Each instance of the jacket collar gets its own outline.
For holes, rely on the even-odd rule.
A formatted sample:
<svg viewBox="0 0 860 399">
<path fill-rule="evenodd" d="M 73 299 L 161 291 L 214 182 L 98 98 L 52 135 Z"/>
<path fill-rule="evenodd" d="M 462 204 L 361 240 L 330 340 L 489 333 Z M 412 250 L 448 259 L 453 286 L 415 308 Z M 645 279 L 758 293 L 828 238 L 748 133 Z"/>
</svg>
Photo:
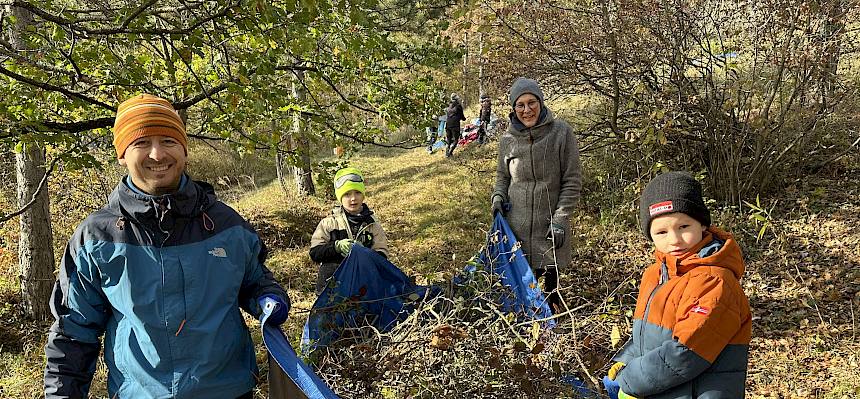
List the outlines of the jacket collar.
<svg viewBox="0 0 860 399">
<path fill-rule="evenodd" d="M 739 279 L 744 275 L 745 267 L 741 251 L 739 246 L 731 234 L 715 227 L 711 226 L 707 230 L 703 239 L 683 257 L 677 257 L 655 250 L 655 257 L 658 263 L 666 263 L 670 277 L 682 275 L 699 266 L 709 266 L 727 268 Z M 704 257 L 699 256 L 700 251 L 716 239 L 722 241 L 722 246 L 719 250 Z"/>
<path fill-rule="evenodd" d="M 554 114 L 549 109 L 542 105 L 538 123 L 534 126 L 530 128 L 525 127 L 522 123 L 516 116 L 516 114 L 513 110 L 509 115 L 510 123 L 508 130 L 509 133 L 515 136 L 523 137 L 533 135 L 533 136 L 542 134 L 547 129 L 542 129 L 540 128 L 550 124 L 554 119 Z"/>
<path fill-rule="evenodd" d="M 154 196 L 137 192 L 126 183 L 127 176 L 122 179 L 109 196 L 107 209 L 114 214 L 145 224 L 150 221 L 156 222 L 166 216 L 179 217 L 195 217 L 216 203 L 217 199 L 212 186 L 204 182 L 193 181 L 189 178 L 187 182 L 179 188 L 176 192 L 159 196 Z"/>
</svg>

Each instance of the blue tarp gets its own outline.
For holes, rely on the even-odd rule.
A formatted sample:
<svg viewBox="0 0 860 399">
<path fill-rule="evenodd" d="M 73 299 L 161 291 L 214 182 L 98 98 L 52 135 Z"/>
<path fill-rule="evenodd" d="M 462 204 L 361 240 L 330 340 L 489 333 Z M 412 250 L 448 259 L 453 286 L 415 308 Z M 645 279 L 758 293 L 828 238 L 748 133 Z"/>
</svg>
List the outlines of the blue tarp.
<svg viewBox="0 0 860 399">
<path fill-rule="evenodd" d="M 269 317 L 275 308 L 274 302 L 269 302 L 263 308 L 263 316 L 261 323 L 263 341 L 269 352 L 270 356 L 269 385 L 269 398 L 284 398 L 335 399 L 339 398 L 297 355 L 279 327 L 267 323 Z"/>
<path fill-rule="evenodd" d="M 399 269 L 385 258 L 374 251 L 359 245 L 354 245 L 346 259 L 342 262 L 314 304 L 304 328 L 302 339 L 302 350 L 309 351 L 327 345 L 339 337 L 342 329 L 371 325 L 380 331 L 387 331 L 414 311 L 415 302 L 423 298 L 428 291 L 428 287 L 416 285 Z"/>
<path fill-rule="evenodd" d="M 497 213 L 487 239 L 486 249 L 479 254 L 477 258 L 478 265 L 486 269 L 490 268 L 495 274 L 499 275 L 503 285 L 510 288 L 511 294 L 500 297 L 503 309 L 532 319 L 542 319 L 552 317 L 552 313 L 546 301 L 531 269 L 519 246 L 516 246 L 517 240 L 508 223 L 501 214 Z M 545 328 L 551 328 L 555 326 L 555 320 L 551 319 L 546 321 Z M 470 265 L 466 267 L 467 274 L 476 270 L 475 265 Z"/>
</svg>

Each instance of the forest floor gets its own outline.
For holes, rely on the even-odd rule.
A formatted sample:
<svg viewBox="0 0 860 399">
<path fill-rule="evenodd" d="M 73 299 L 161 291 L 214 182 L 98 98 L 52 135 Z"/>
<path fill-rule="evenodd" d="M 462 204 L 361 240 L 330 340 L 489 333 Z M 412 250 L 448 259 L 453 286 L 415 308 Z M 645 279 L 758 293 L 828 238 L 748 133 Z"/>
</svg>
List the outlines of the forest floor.
<svg viewBox="0 0 860 399">
<path fill-rule="evenodd" d="M 764 208 L 770 209 L 768 229 L 760 240 L 755 239 L 760 228 L 749 218 L 750 209 L 724 208 L 712 210 L 715 224 L 734 233 L 745 253 L 747 269 L 743 282 L 754 316 L 747 391 L 750 398 L 852 398 L 860 396 L 860 235 L 860 161 L 853 158 L 790 184 L 775 197 L 763 199 Z M 352 163 L 365 173 L 368 204 L 379 216 L 388 236 L 392 262 L 423 284 L 449 281 L 482 246 L 491 221 L 488 198 L 493 183 L 496 148 L 495 143 L 480 147 L 471 144 L 447 160 L 441 153 L 429 154 L 424 150 L 374 149 L 361 152 Z M 576 309 L 568 321 L 572 328 L 559 334 L 576 334 L 577 363 L 569 370 L 581 376 L 601 377 L 609 365 L 609 358 L 629 334 L 638 278 L 650 259 L 650 246 L 637 229 L 634 206 L 612 207 L 601 202 L 601 186 L 586 179 L 583 200 L 573 218 L 574 252 L 572 267 L 562 271 L 563 295 L 570 309 Z M 297 342 L 312 301 L 316 267 L 307 256 L 309 239 L 317 223 L 331 208 L 333 201 L 315 197 L 308 199 L 284 192 L 276 182 L 245 195 L 232 204 L 256 226 L 271 252 L 268 265 L 289 292 L 294 305 L 286 329 L 291 340 Z M 14 226 L 7 223 L 0 232 L 0 397 L 33 398 L 42 396 L 43 349 L 47 324 L 27 321 L 22 317 L 17 291 Z M 101 366 L 93 385 L 94 397 L 105 396 L 104 370 Z M 392 397 L 390 387 L 376 386 L 361 397 Z M 66 215 L 62 226 L 74 226 L 84 215 Z M 58 242 L 68 240 L 69 227 L 55 228 Z M 257 331 L 254 335 L 261 365 L 265 357 Z M 420 337 L 418 345 L 428 345 L 429 337 Z M 266 387 L 263 383 L 257 397 L 265 397 Z M 249 319 L 252 331 L 259 327 L 256 321 Z M 567 396 L 564 391 L 546 397 Z"/>
</svg>

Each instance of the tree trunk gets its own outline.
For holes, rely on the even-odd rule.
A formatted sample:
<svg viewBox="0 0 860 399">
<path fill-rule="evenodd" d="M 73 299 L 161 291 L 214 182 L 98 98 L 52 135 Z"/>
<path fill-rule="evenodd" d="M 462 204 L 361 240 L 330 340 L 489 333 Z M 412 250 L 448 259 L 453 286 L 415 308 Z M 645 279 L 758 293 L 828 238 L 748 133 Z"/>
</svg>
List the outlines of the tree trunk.
<svg viewBox="0 0 860 399">
<path fill-rule="evenodd" d="M 288 194 L 287 186 L 285 181 L 286 177 L 283 170 L 284 164 L 284 158 L 281 152 L 279 150 L 276 154 L 276 158 L 275 162 L 277 177 L 280 185 L 284 193 Z"/>
<path fill-rule="evenodd" d="M 482 32 L 479 36 L 479 47 L 478 51 L 479 61 L 479 69 L 478 73 L 479 87 L 479 95 L 486 94 L 484 85 L 485 81 L 484 69 L 485 59 L 483 49 L 484 36 Z"/>
<path fill-rule="evenodd" d="M 47 320 L 51 316 L 49 302 L 54 280 L 54 266 L 53 243 L 47 184 L 39 193 L 35 192 L 45 174 L 45 150 L 34 145 L 26 145 L 21 153 L 16 155 L 17 197 L 19 207 L 26 205 L 37 194 L 36 200 L 31 207 L 20 215 L 19 261 L 22 302 L 25 313 L 34 320 Z M 17 19 L 11 31 L 10 42 L 15 49 L 20 50 L 26 47 L 22 39 L 24 30 L 33 20 L 32 14 L 23 8 L 8 6 L 7 10 Z"/>
<path fill-rule="evenodd" d="M 463 41 L 465 50 L 463 56 L 463 72 L 462 85 L 461 100 L 461 104 L 464 109 L 467 105 L 469 96 L 467 95 L 468 67 L 469 51 L 468 32 L 464 32 L 464 37 Z"/>
<path fill-rule="evenodd" d="M 47 187 L 45 186 L 38 194 L 36 202 L 20 216 L 19 260 L 22 303 L 27 315 L 36 320 L 45 320 L 50 318 L 49 299 L 55 277 L 53 273 L 54 267 L 53 243 Z M 42 178 L 46 172 L 44 150 L 33 145 L 27 145 L 25 150 L 16 157 L 18 204 L 21 208 L 31 200 Z"/>
<path fill-rule="evenodd" d="M 295 140 L 298 164 L 292 168 L 298 193 L 303 196 L 315 195 L 315 189 L 312 176 L 310 150 L 310 143 L 304 131 L 304 123 L 302 115 L 296 111 L 293 121 L 293 136 Z M 293 94 L 298 103 L 303 103 L 307 94 L 303 85 L 304 71 L 296 71 L 293 83 Z"/>
</svg>

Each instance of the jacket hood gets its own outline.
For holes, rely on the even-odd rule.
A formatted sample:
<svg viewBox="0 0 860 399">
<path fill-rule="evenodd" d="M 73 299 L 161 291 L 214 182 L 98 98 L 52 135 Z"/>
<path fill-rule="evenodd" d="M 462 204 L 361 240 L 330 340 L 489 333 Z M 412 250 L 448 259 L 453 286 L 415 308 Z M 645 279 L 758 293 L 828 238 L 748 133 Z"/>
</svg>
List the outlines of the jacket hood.
<svg viewBox="0 0 860 399">
<path fill-rule="evenodd" d="M 518 98 L 524 94 L 532 94 L 537 97 L 543 107 L 544 101 L 544 95 L 537 81 L 528 78 L 520 77 L 515 80 L 512 85 L 510 91 L 509 99 L 511 107 L 513 108 Z"/>
<path fill-rule="evenodd" d="M 658 263 L 666 263 L 670 276 L 682 275 L 699 266 L 719 267 L 729 269 L 739 281 L 744 274 L 745 266 L 742 253 L 739 246 L 731 234 L 712 226 L 706 230 L 706 234 L 702 241 L 693 248 L 685 255 L 680 258 L 655 250 L 655 257 Z M 703 257 L 698 254 L 701 249 L 713 242 L 715 238 L 723 242 L 722 246 L 715 252 Z"/>
<path fill-rule="evenodd" d="M 516 113 L 512 111 L 509 115 L 510 124 L 508 130 L 508 132 L 515 136 L 527 136 L 531 133 L 533 135 L 543 133 L 543 129 L 538 128 L 551 124 L 554 120 L 554 114 L 549 109 L 542 105 L 538 122 L 536 125 L 530 128 L 526 127 L 522 123 L 516 116 Z"/>
<path fill-rule="evenodd" d="M 109 197 L 106 210 L 113 214 L 140 222 L 148 219 L 157 220 L 159 213 L 165 210 L 169 210 L 173 217 L 196 217 L 216 203 L 217 199 L 213 186 L 205 182 L 189 180 L 176 192 L 159 196 L 154 196 L 137 193 L 126 184 L 127 176 L 122 178 Z"/>
</svg>

